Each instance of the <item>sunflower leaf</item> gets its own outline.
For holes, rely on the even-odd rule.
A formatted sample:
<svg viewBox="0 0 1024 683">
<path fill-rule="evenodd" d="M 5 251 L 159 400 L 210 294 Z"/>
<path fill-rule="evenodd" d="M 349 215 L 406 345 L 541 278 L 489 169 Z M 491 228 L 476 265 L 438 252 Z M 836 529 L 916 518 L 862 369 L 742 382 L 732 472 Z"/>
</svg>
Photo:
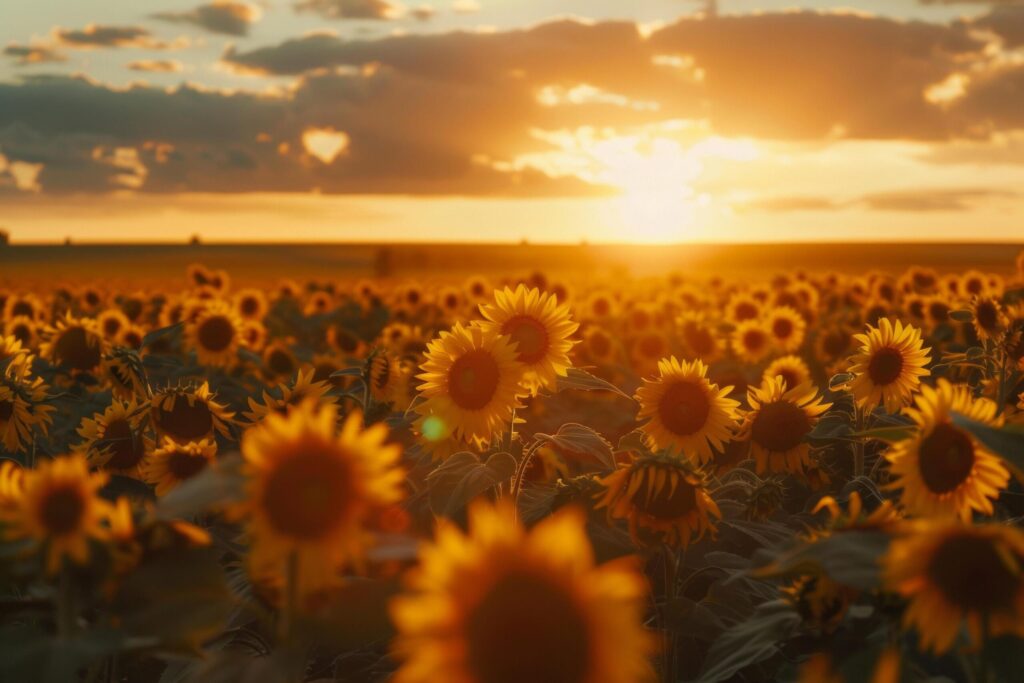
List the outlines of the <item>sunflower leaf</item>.
<svg viewBox="0 0 1024 683">
<path fill-rule="evenodd" d="M 779 643 L 787 639 L 800 624 L 801 619 L 791 606 L 782 600 L 774 600 L 759 605 L 751 617 L 723 631 L 711 645 L 702 671 L 696 680 L 700 683 L 715 683 L 729 679 L 748 666 L 768 659 L 779 652 Z"/>
<path fill-rule="evenodd" d="M 579 368 L 569 368 L 566 376 L 556 378 L 555 393 L 567 390 L 596 391 L 609 391 L 632 401 L 631 397 L 613 384 Z"/>
<path fill-rule="evenodd" d="M 915 427 L 911 425 L 902 425 L 876 428 L 850 433 L 849 436 L 869 440 L 876 440 L 891 443 L 903 440 L 913 435 Z"/>
<path fill-rule="evenodd" d="M 469 502 L 498 484 L 511 479 L 516 467 L 516 460 L 508 453 L 495 453 L 485 462 L 481 462 L 476 454 L 469 452 L 462 452 L 452 455 L 426 477 L 430 488 L 430 506 L 435 513 L 452 516 L 464 509 Z"/>
<path fill-rule="evenodd" d="M 148 347 L 158 340 L 164 337 L 175 333 L 184 327 L 184 322 L 179 322 L 169 326 L 157 329 L 150 332 L 143 337 L 142 343 L 142 347 Z"/>
<path fill-rule="evenodd" d="M 880 582 L 880 568 L 879 559 L 888 549 L 890 538 L 885 532 L 870 530 L 848 530 L 832 534 L 814 542 L 806 542 L 782 553 L 767 565 L 755 570 L 754 575 L 762 578 L 795 575 L 819 569 L 839 584 L 862 590 L 871 590 L 877 588 Z"/>
<path fill-rule="evenodd" d="M 535 435 L 535 440 L 549 443 L 561 450 L 567 451 L 571 454 L 594 460 L 607 469 L 615 469 L 612 445 L 601 434 L 588 426 L 576 423 L 567 423 L 562 425 L 554 435 L 539 433 Z"/>
<path fill-rule="evenodd" d="M 1007 464 L 1018 479 L 1024 482 L 1024 426 L 1018 425 L 1009 425 L 1002 428 L 995 428 L 973 420 L 961 414 L 953 412 L 951 416 L 952 421 L 958 426 L 969 432 Z"/>
</svg>

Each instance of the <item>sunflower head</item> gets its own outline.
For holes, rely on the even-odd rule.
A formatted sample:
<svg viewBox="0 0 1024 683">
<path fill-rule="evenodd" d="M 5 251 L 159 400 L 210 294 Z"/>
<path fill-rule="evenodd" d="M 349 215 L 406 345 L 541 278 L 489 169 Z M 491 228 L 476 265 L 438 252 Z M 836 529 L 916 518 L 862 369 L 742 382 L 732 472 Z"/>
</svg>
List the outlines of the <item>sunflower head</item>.
<svg viewBox="0 0 1024 683">
<path fill-rule="evenodd" d="M 750 364 L 756 364 L 765 358 L 771 350 L 772 340 L 769 331 L 760 320 L 745 320 L 737 324 L 733 332 L 732 343 L 732 350 L 740 360 Z"/>
<path fill-rule="evenodd" d="M 722 517 L 718 507 L 708 493 L 703 478 L 689 462 L 661 454 L 641 456 L 599 481 L 603 487 L 597 508 L 606 508 L 610 519 L 627 519 L 632 537 L 638 541 L 657 540 L 685 548 L 691 541 L 698 541 L 709 531 L 713 536 L 716 529 L 710 517 Z"/>
<path fill-rule="evenodd" d="M 35 429 L 45 435 L 52 422 L 52 415 L 56 408 L 48 403 L 48 387 L 41 378 L 32 376 L 26 369 L 8 366 L 7 371 L 0 373 L 0 442 L 9 452 L 16 453 L 32 441 Z"/>
<path fill-rule="evenodd" d="M 789 306 L 778 306 L 768 313 L 765 324 L 769 331 L 774 345 L 782 352 L 789 353 L 799 349 L 803 342 L 806 329 L 806 322 L 796 309 Z"/>
<path fill-rule="evenodd" d="M 1009 322 L 1004 308 L 998 298 L 990 296 L 976 297 L 971 306 L 973 325 L 974 330 L 979 340 L 983 341 L 1000 337 L 1006 330 Z"/>
<path fill-rule="evenodd" d="M 226 437 L 230 436 L 229 426 L 233 423 L 234 414 L 228 411 L 225 405 L 217 403 L 215 394 L 210 391 L 208 383 L 204 383 L 198 386 L 183 386 L 167 387 L 156 392 L 151 401 L 151 415 L 153 423 L 160 434 L 182 444 L 212 438 L 216 432 Z"/>
<path fill-rule="evenodd" d="M 42 355 L 56 365 L 64 366 L 74 373 L 95 373 L 99 368 L 105 349 L 104 341 L 94 321 L 87 319 L 77 319 L 70 316 L 66 316 L 47 328 L 40 350 Z"/>
<path fill-rule="evenodd" d="M 777 376 L 766 381 L 759 387 L 753 387 L 748 390 L 748 402 L 752 409 L 746 415 L 738 438 L 750 440 L 752 454 L 757 464 L 757 472 L 801 472 L 810 464 L 809 449 L 806 439 L 821 415 L 832 405 L 824 402 L 813 384 L 804 384 L 790 389 L 785 386 L 782 377 Z"/>
<path fill-rule="evenodd" d="M 393 649 L 403 663 L 395 678 L 398 683 L 426 683 L 434 681 L 475 681 L 479 683 L 593 683 L 643 680 L 651 676 L 647 659 L 653 643 L 641 626 L 644 581 L 631 565 L 616 562 L 597 567 L 584 530 L 584 517 L 574 509 L 563 509 L 526 531 L 515 522 L 511 508 L 472 507 L 468 536 L 446 521 L 439 525 L 435 542 L 421 552 L 421 565 L 407 576 L 407 592 L 392 602 L 391 613 L 399 633 Z"/>
<path fill-rule="evenodd" d="M 140 477 L 140 469 L 153 445 L 153 441 L 143 432 L 142 425 L 145 415 L 145 410 L 133 401 L 124 402 L 115 399 L 106 410 L 82 421 L 77 433 L 83 438 L 83 442 L 76 447 L 76 451 L 82 453 L 92 466 L 123 475 Z"/>
<path fill-rule="evenodd" d="M 802 576 L 781 590 L 784 599 L 789 602 L 801 617 L 806 625 L 819 630 L 827 634 L 835 631 L 842 621 L 855 594 L 852 590 L 837 583 L 824 574 Z"/>
<path fill-rule="evenodd" d="M 679 321 L 679 329 L 682 342 L 685 346 L 688 358 L 699 359 L 708 364 L 712 363 L 720 357 L 722 352 L 720 341 L 714 328 L 700 314 L 688 313 L 682 316 Z"/>
<path fill-rule="evenodd" d="M 866 333 L 855 335 L 855 339 L 861 344 L 859 352 L 852 358 L 850 370 L 854 377 L 850 387 L 857 402 L 862 408 L 870 410 L 882 402 L 887 412 L 893 413 L 909 403 L 913 394 L 920 385 L 920 378 L 929 374 L 926 366 L 930 359 L 930 348 L 923 348 L 920 330 L 911 326 L 904 326 L 899 320 L 894 324 L 887 319 L 882 319 L 877 327 L 869 327 Z"/>
<path fill-rule="evenodd" d="M 184 482 L 198 475 L 216 459 L 217 445 L 211 438 L 188 442 L 180 442 L 165 437 L 160 446 L 145 460 L 141 467 L 142 476 L 145 481 L 155 486 L 157 496 L 165 495 Z"/>
<path fill-rule="evenodd" d="M 806 363 L 797 355 L 788 355 L 773 360 L 764 371 L 762 381 L 769 380 L 777 376 L 782 377 L 784 385 L 787 389 L 796 387 L 811 381 L 811 373 Z"/>
<path fill-rule="evenodd" d="M 199 361 L 202 365 L 229 367 L 237 363 L 237 353 L 242 341 L 241 333 L 242 323 L 235 311 L 229 304 L 220 300 L 213 300 L 208 303 L 186 327 L 185 335 L 189 348 L 194 350 Z"/>
</svg>

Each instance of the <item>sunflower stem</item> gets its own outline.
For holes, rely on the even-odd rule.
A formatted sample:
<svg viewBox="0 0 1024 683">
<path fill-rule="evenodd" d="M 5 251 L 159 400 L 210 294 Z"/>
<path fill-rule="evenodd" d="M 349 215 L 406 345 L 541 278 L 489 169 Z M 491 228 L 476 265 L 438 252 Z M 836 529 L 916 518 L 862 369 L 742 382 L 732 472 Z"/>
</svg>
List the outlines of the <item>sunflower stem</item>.
<svg viewBox="0 0 1024 683">
<path fill-rule="evenodd" d="M 1006 401 L 1007 381 L 1006 363 L 1007 359 L 1007 352 L 1002 348 L 1000 355 L 1000 365 L 998 387 L 997 409 L 996 416 L 1003 414 Z"/>
<path fill-rule="evenodd" d="M 865 463 L 866 438 L 862 436 L 857 439 L 853 455 L 853 477 L 855 478 L 863 476 Z M 859 405 L 854 406 L 857 433 L 865 431 L 865 412 Z"/>
<path fill-rule="evenodd" d="M 290 640 L 295 610 L 298 602 L 298 589 L 299 557 L 298 552 L 293 550 L 288 555 L 285 566 L 285 592 L 283 598 L 283 606 L 280 614 L 279 627 L 279 636 L 281 641 L 285 643 Z"/>
<path fill-rule="evenodd" d="M 662 625 L 666 642 L 664 666 L 666 681 L 673 682 L 677 680 L 676 639 L 668 622 L 668 616 L 675 598 L 677 580 L 680 563 L 680 559 L 676 550 L 667 544 L 662 544 L 663 556 L 664 584 L 665 600 Z"/>
<path fill-rule="evenodd" d="M 70 638 L 74 633 L 75 628 L 74 591 L 70 567 L 68 562 L 64 559 L 58 578 L 58 590 L 56 608 L 56 621 L 58 637 L 62 639 Z"/>
</svg>

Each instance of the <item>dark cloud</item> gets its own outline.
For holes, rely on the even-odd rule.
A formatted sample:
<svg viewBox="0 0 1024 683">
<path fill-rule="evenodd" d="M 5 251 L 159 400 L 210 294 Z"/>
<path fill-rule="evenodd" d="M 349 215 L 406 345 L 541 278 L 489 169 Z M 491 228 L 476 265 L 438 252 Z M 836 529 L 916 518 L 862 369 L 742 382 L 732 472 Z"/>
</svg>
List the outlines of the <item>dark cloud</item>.
<svg viewBox="0 0 1024 683">
<path fill-rule="evenodd" d="M 387 0 L 300 0 L 293 5 L 298 12 L 313 12 L 330 19 L 354 19 L 385 20 L 395 18 L 401 15 L 405 9 L 401 4 Z"/>
<path fill-rule="evenodd" d="M 957 100 L 950 111 L 950 115 L 956 117 L 977 136 L 982 137 L 997 131 L 1014 130 L 1024 128 L 1024 65 L 1014 65 L 996 69 L 973 76 L 964 96 Z"/>
<path fill-rule="evenodd" d="M 199 6 L 191 10 L 182 12 L 165 12 L 152 15 L 154 19 L 178 23 L 185 23 L 199 26 L 211 32 L 236 36 L 247 36 L 250 26 L 261 18 L 261 12 L 258 7 L 245 3 L 227 0 L 215 2 Z"/>
<path fill-rule="evenodd" d="M 154 41 L 149 31 L 142 27 L 130 26 L 107 26 L 91 24 L 82 29 L 73 30 L 59 28 L 55 29 L 54 34 L 57 40 L 68 47 L 81 48 L 108 47 L 150 47 Z"/>
<path fill-rule="evenodd" d="M 1006 5 L 997 7 L 987 14 L 972 21 L 972 25 L 978 27 L 990 30 L 1002 38 L 1005 47 L 1012 49 L 1024 46 L 1024 5 Z"/>
<path fill-rule="evenodd" d="M 183 67 L 182 63 L 176 60 L 137 60 L 127 64 L 127 68 L 134 71 L 162 73 L 177 73 L 183 71 Z"/>
<path fill-rule="evenodd" d="M 985 188 L 955 188 L 937 190 L 933 189 L 900 191 L 866 195 L 859 201 L 870 210 L 896 212 L 938 212 L 965 211 L 975 208 L 980 204 L 994 200 L 1016 197 L 1016 193 Z"/>
<path fill-rule="evenodd" d="M 66 61 L 66 57 L 59 52 L 48 46 L 42 45 L 24 45 L 12 44 L 5 47 L 3 51 L 4 55 L 15 59 L 18 65 L 28 65 L 33 64 L 62 62 Z"/>
</svg>

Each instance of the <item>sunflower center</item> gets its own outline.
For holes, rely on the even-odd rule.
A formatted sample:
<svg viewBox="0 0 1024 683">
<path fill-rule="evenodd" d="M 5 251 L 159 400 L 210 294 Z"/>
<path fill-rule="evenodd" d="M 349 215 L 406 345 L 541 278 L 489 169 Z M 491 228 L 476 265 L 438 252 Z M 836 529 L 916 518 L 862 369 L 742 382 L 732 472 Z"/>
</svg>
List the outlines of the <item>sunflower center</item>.
<svg viewBox="0 0 1024 683">
<path fill-rule="evenodd" d="M 786 389 L 792 389 L 796 387 L 800 384 L 798 375 L 794 370 L 786 368 L 777 372 L 777 375 L 782 377 L 784 381 Z"/>
<path fill-rule="evenodd" d="M 40 520 L 42 524 L 50 534 L 58 536 L 72 532 L 79 527 L 85 508 L 85 502 L 80 491 L 76 487 L 64 485 L 51 491 L 43 500 L 40 511 Z"/>
<path fill-rule="evenodd" d="M 482 409 L 490 402 L 496 391 L 499 383 L 500 373 L 497 362 L 491 353 L 482 349 L 475 349 L 464 354 L 453 363 L 448 374 L 448 387 L 452 400 L 461 408 L 469 410 Z"/>
<path fill-rule="evenodd" d="M 81 327 L 70 327 L 59 336 L 55 346 L 56 356 L 64 363 L 76 370 L 82 371 L 91 370 L 99 364 L 101 356 L 99 345 L 90 343 L 89 337 L 85 329 Z"/>
<path fill-rule="evenodd" d="M 674 489 L 667 483 L 655 495 L 648 495 L 647 484 L 642 484 L 630 500 L 636 508 L 649 515 L 661 520 L 676 520 L 695 510 L 697 506 L 696 487 L 682 480 Z M 650 469 L 646 472 L 648 478 L 655 476 L 656 470 Z"/>
<path fill-rule="evenodd" d="M 927 574 L 947 599 L 956 606 L 966 610 L 988 612 L 1004 609 L 1011 604 L 1019 588 L 1019 578 L 1014 570 L 1007 566 L 1007 561 L 991 539 L 971 534 L 961 533 L 945 540 L 936 550 L 928 566 Z"/>
<path fill-rule="evenodd" d="M 180 440 L 192 441 L 207 436 L 213 428 L 213 416 L 208 406 L 203 402 L 198 400 L 190 404 L 185 396 L 177 396 L 174 401 L 174 405 L 172 409 L 161 408 L 157 414 L 159 426 L 162 431 Z"/>
<path fill-rule="evenodd" d="M 992 301 L 983 301 L 978 304 L 975 311 L 975 317 L 979 326 L 985 330 L 994 330 L 998 328 L 998 310 Z"/>
<path fill-rule="evenodd" d="M 98 445 L 100 449 L 107 450 L 111 455 L 106 464 L 107 467 L 115 469 L 127 469 L 132 467 L 140 461 L 144 454 L 141 441 L 135 435 L 129 422 L 125 419 L 118 419 L 109 423 L 104 430 L 102 441 Z"/>
<path fill-rule="evenodd" d="M 501 329 L 502 333 L 510 336 L 512 341 L 517 343 L 518 361 L 531 365 L 539 362 L 544 358 L 549 346 L 549 339 L 547 330 L 541 322 L 530 316 L 520 315 L 511 318 L 504 323 Z"/>
<path fill-rule="evenodd" d="M 900 376 L 903 366 L 903 356 L 898 350 L 891 347 L 884 347 L 877 350 L 871 357 L 868 368 L 868 376 L 875 385 L 884 386 L 895 382 Z"/>
<path fill-rule="evenodd" d="M 24 301 L 19 301 L 13 305 L 11 311 L 11 317 L 20 316 L 33 317 L 35 312 L 32 304 Z"/>
<path fill-rule="evenodd" d="M 590 673 L 590 637 L 587 622 L 575 600 L 562 588 L 542 577 L 516 571 L 500 579 L 487 592 L 468 616 L 466 625 L 468 666 L 477 683 L 582 683 Z"/>
<path fill-rule="evenodd" d="M 253 317 L 259 310 L 259 303 L 255 297 L 246 297 L 242 299 L 240 306 L 240 312 L 247 317 Z"/>
<path fill-rule="evenodd" d="M 922 440 L 919 450 L 919 469 L 925 484 L 932 493 L 941 494 L 951 492 L 963 483 L 970 475 L 975 461 L 974 447 L 972 441 L 963 431 L 948 423 L 941 423 L 936 426 L 929 435 Z"/>
<path fill-rule="evenodd" d="M 661 420 L 669 431 L 679 435 L 690 435 L 700 430 L 706 424 L 711 408 L 708 396 L 704 388 L 695 382 L 685 381 L 671 384 L 667 389 L 658 405 L 659 415 Z"/>
<path fill-rule="evenodd" d="M 805 412 L 799 406 L 789 401 L 782 400 L 762 405 L 755 418 L 752 427 L 752 439 L 761 446 L 772 452 L 786 452 L 798 446 L 811 428 L 811 423 Z"/>
<path fill-rule="evenodd" d="M 743 346 L 750 351 L 756 351 L 761 349 L 766 343 L 766 338 L 762 331 L 756 329 L 752 329 L 745 332 L 742 338 Z"/>
<path fill-rule="evenodd" d="M 207 458 L 200 455 L 193 455 L 189 453 L 180 451 L 175 451 L 167 458 L 167 466 L 168 470 L 175 479 L 182 482 L 195 476 L 207 466 L 208 462 Z"/>
<path fill-rule="evenodd" d="M 711 354 L 714 349 L 714 340 L 710 332 L 705 328 L 695 325 L 687 325 L 683 331 L 684 340 L 694 353 L 699 357 L 703 357 Z"/>
<path fill-rule="evenodd" d="M 736 306 L 734 313 L 735 319 L 740 322 L 756 318 L 758 314 L 758 308 L 749 302 L 742 302 Z"/>
<path fill-rule="evenodd" d="M 285 459 L 275 466 L 268 476 L 261 503 L 272 527 L 281 534 L 303 540 L 317 540 L 334 530 L 347 514 L 352 496 L 352 477 L 347 463 L 319 445 L 312 445 L 299 455 Z"/>
<path fill-rule="evenodd" d="M 773 323 L 772 328 L 774 336 L 780 339 L 787 339 L 794 333 L 794 326 L 792 321 L 786 318 L 777 318 Z"/>
<path fill-rule="evenodd" d="M 605 317 L 609 315 L 611 311 L 611 304 L 607 299 L 601 298 L 595 301 L 592 309 L 595 315 L 599 317 Z"/>
<path fill-rule="evenodd" d="M 200 324 L 198 331 L 198 340 L 203 348 L 215 352 L 219 352 L 228 348 L 234 338 L 235 332 L 234 326 L 225 316 L 210 316 Z"/>
<path fill-rule="evenodd" d="M 358 338 L 345 328 L 339 325 L 335 329 L 335 343 L 338 349 L 346 353 L 354 353 L 358 348 L 359 342 Z"/>
<path fill-rule="evenodd" d="M 121 320 L 119 318 L 111 316 L 104 319 L 103 324 L 103 331 L 108 336 L 115 336 L 120 330 L 122 326 Z"/>
<path fill-rule="evenodd" d="M 270 368 L 276 375 L 287 375 L 294 371 L 294 362 L 289 354 L 279 349 L 275 349 L 269 354 L 267 362 Z"/>
</svg>

